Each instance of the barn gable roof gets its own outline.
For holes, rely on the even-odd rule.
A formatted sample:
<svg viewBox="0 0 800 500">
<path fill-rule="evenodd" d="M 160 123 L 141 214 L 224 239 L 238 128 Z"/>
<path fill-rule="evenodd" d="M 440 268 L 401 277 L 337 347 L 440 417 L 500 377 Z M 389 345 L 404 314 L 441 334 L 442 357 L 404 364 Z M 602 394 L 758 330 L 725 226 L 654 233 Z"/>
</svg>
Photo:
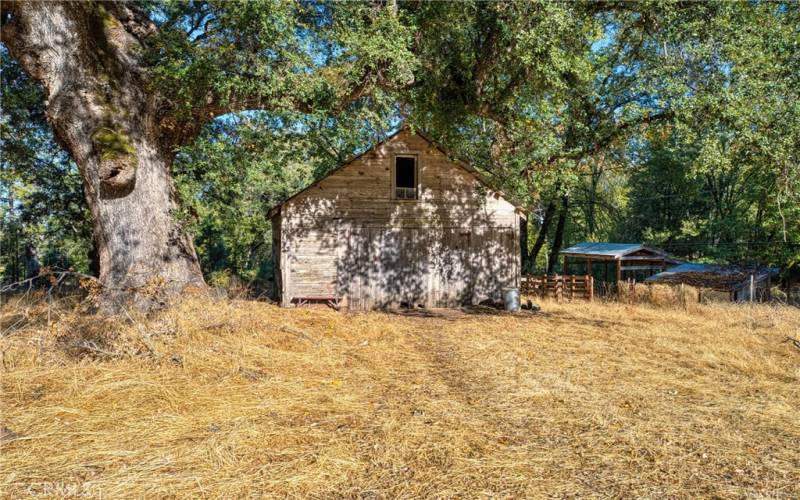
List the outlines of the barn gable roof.
<svg viewBox="0 0 800 500">
<path fill-rule="evenodd" d="M 513 201 L 508 199 L 504 193 L 495 189 L 485 178 L 482 174 L 469 164 L 463 161 L 458 159 L 436 143 L 420 130 L 416 129 L 412 132 L 420 137 L 445 156 L 452 162 L 475 177 L 482 185 L 494 193 L 496 197 L 501 197 L 515 207 L 517 211 L 523 218 L 527 218 L 527 214 L 524 208 Z M 385 139 L 373 145 L 362 152 L 350 158 L 331 170 L 322 177 L 316 180 L 311 184 L 270 209 L 266 216 L 270 218 L 277 214 L 281 207 L 295 198 L 316 186 L 325 179 L 349 165 L 355 161 L 393 139 L 401 133 L 405 131 L 409 131 L 410 127 L 404 125 L 395 132 Z"/>
</svg>

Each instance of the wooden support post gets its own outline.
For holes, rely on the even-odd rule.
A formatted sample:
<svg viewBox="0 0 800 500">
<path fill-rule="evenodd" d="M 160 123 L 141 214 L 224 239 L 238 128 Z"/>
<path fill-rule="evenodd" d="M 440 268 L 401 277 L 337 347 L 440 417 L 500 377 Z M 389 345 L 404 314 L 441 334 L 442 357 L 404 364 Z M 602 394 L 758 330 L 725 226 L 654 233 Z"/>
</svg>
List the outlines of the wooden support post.
<svg viewBox="0 0 800 500">
<path fill-rule="evenodd" d="M 755 287 L 754 284 L 754 276 L 752 273 L 750 276 L 750 283 L 749 288 L 750 296 L 749 300 L 751 304 L 754 300 Z"/>
<path fill-rule="evenodd" d="M 552 277 L 553 283 L 553 298 L 557 300 L 557 302 L 560 302 L 559 291 L 558 286 L 559 282 L 557 273 Z"/>
<path fill-rule="evenodd" d="M 617 259 L 616 264 L 616 276 L 617 288 L 619 289 L 620 284 L 621 280 L 621 259 Z"/>
<path fill-rule="evenodd" d="M 556 274 L 554 278 L 554 294 L 556 298 L 556 301 L 560 303 L 562 299 L 562 281 L 557 274 Z"/>
<path fill-rule="evenodd" d="M 593 276 L 592 264 L 592 260 L 591 258 L 587 258 L 587 274 L 591 276 Z"/>
<path fill-rule="evenodd" d="M 565 254 L 564 256 L 563 263 L 563 274 L 569 274 L 568 266 L 569 264 L 568 259 L 568 255 Z"/>
<path fill-rule="evenodd" d="M 574 295 L 576 283 L 576 279 L 574 275 L 572 275 L 571 278 L 570 300 L 571 302 L 574 298 Z"/>
<path fill-rule="evenodd" d="M 586 278 L 586 284 L 588 292 L 588 297 L 589 301 L 593 301 L 593 276 L 591 275 L 587 275 Z"/>
<path fill-rule="evenodd" d="M 766 300 L 767 302 L 771 302 L 771 275 L 769 272 L 769 268 L 767 272 L 766 285 Z"/>
</svg>

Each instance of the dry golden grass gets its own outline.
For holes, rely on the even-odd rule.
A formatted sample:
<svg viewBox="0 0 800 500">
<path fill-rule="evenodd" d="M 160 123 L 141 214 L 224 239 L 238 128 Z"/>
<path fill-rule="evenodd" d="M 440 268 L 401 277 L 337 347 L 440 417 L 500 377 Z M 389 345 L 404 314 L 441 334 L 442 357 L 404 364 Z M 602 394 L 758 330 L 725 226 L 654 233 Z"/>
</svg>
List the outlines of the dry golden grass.
<svg viewBox="0 0 800 500">
<path fill-rule="evenodd" d="M 1 444 L 0 489 L 5 496 L 200 497 L 540 497 L 545 496 L 800 497 L 800 350 L 782 340 L 800 331 L 800 311 L 789 308 L 693 305 L 690 309 L 577 302 L 572 304 L 543 303 L 543 313 L 514 315 L 444 314 L 433 318 L 381 313 L 347 314 L 323 310 L 282 309 L 264 303 L 193 298 L 148 320 L 119 322 L 56 311 L 48 322 L 41 306 L 8 305 L 2 308 L 4 328 L 17 325 L 0 340 L 2 352 L 2 424 L 20 435 Z"/>
</svg>

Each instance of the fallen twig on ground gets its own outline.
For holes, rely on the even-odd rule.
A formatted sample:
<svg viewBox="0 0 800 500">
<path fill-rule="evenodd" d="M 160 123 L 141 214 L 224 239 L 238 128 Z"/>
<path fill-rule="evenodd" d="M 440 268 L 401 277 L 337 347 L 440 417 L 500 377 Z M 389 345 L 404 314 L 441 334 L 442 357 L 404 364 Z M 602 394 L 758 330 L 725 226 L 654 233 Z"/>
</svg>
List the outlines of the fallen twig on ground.
<svg viewBox="0 0 800 500">
<path fill-rule="evenodd" d="M 789 337 L 787 336 L 783 343 L 789 342 L 795 346 L 796 348 L 800 349 L 800 340 L 796 339 L 797 338 Z"/>
</svg>

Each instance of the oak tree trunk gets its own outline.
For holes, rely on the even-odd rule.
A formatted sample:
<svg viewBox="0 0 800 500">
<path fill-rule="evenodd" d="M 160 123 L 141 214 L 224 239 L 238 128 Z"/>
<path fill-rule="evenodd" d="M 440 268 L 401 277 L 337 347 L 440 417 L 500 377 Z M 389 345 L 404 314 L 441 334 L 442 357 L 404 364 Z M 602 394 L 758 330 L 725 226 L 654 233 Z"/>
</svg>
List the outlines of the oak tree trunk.
<svg viewBox="0 0 800 500">
<path fill-rule="evenodd" d="M 104 5 L 87 2 L 23 2 L 3 5 L 3 42 L 28 73 L 44 86 L 46 115 L 58 139 L 77 163 L 84 182 L 86 200 L 93 218 L 93 236 L 97 250 L 103 309 L 112 310 L 129 301 L 141 308 L 149 308 L 165 293 L 176 293 L 190 285 L 205 286 L 194 247 L 177 217 L 178 205 L 170 167 L 174 156 L 172 144 L 165 140 L 158 118 L 158 101 L 147 90 L 146 74 L 141 67 L 141 44 Z"/>
<path fill-rule="evenodd" d="M 552 273 L 553 272 L 559 256 L 563 243 L 564 231 L 569 208 L 569 199 L 568 195 L 562 195 L 562 207 L 560 211 L 552 246 L 551 245 L 547 272 Z"/>
<path fill-rule="evenodd" d="M 545 210 L 536 239 L 528 257 L 531 264 L 531 270 L 535 267 L 538 256 L 547 239 L 547 234 L 554 214 L 556 209 L 556 205 L 554 200 L 550 200 Z"/>
</svg>

